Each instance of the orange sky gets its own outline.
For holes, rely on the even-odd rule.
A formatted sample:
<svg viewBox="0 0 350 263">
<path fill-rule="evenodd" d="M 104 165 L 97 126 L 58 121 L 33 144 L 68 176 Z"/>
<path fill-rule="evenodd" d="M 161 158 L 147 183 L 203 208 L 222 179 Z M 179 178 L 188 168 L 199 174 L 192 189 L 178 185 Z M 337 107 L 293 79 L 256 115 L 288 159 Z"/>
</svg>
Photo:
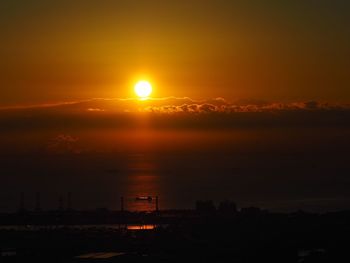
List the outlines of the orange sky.
<svg viewBox="0 0 350 263">
<path fill-rule="evenodd" d="M 28 1 L 14 0 L 1 2 L 0 15 L 2 41 L 0 45 L 0 105 L 31 104 L 95 98 L 128 97 L 132 96 L 133 83 L 140 78 L 149 78 L 154 85 L 154 97 L 175 96 L 186 96 L 199 99 L 206 98 L 224 97 L 229 100 L 262 100 L 287 102 L 291 101 L 314 100 L 337 102 L 350 102 L 349 78 L 350 34 L 349 4 L 345 1 L 294 1 L 278 3 L 256 1 L 248 4 L 243 1 L 154 1 L 133 0 L 127 1 L 60 1 L 52 4 L 42 0 Z"/>
</svg>

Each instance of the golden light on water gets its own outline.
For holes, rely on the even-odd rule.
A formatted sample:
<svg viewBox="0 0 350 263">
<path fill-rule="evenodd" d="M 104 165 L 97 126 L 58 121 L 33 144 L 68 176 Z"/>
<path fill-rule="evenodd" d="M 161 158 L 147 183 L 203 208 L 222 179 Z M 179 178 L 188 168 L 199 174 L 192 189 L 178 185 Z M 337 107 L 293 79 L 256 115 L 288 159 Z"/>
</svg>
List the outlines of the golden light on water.
<svg viewBox="0 0 350 263">
<path fill-rule="evenodd" d="M 134 90 L 137 96 L 142 99 L 146 99 L 151 95 L 152 91 L 152 85 L 147 81 L 143 80 L 138 82 L 137 82 L 134 87 Z"/>
</svg>

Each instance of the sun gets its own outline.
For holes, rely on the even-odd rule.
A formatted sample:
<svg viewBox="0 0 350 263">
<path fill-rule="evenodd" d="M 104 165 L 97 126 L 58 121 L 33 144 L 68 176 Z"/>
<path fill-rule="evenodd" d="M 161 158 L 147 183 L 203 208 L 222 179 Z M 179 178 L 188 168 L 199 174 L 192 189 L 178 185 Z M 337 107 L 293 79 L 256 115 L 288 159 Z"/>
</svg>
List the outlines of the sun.
<svg viewBox="0 0 350 263">
<path fill-rule="evenodd" d="M 152 91 L 152 85 L 147 81 L 143 80 L 138 82 L 137 82 L 134 87 L 134 90 L 137 96 L 142 99 L 146 99 L 151 95 Z"/>
</svg>

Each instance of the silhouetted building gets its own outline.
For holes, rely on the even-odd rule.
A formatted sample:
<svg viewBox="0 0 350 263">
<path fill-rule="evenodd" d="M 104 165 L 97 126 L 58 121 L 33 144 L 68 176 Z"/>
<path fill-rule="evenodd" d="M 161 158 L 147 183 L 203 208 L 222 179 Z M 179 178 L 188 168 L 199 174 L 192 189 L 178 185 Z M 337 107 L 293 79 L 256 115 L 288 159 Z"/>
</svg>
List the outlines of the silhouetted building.
<svg viewBox="0 0 350 263">
<path fill-rule="evenodd" d="M 257 216 L 261 214 L 262 212 L 262 211 L 260 208 L 256 207 L 245 207 L 240 210 L 241 214 L 249 216 Z"/>
<path fill-rule="evenodd" d="M 197 201 L 196 202 L 196 211 L 200 213 L 212 213 L 216 211 L 215 204 L 214 206 L 213 201 L 209 200 L 207 200 L 201 201 L 203 200 L 199 200 Z"/>
<path fill-rule="evenodd" d="M 219 204 L 218 211 L 222 214 L 228 215 L 232 215 L 237 213 L 237 207 L 236 203 L 235 203 L 231 201 L 225 200 L 227 201 L 223 201 Z"/>
</svg>

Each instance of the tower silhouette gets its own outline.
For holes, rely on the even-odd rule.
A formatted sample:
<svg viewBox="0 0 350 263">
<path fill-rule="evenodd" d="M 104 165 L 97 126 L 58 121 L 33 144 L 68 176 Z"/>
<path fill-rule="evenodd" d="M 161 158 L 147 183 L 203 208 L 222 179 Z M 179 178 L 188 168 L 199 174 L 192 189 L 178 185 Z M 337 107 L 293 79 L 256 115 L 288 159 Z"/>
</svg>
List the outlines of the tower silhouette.
<svg viewBox="0 0 350 263">
<path fill-rule="evenodd" d="M 20 196 L 19 211 L 22 212 L 26 211 L 25 210 L 24 196 L 24 192 L 22 192 L 21 191 Z"/>
<path fill-rule="evenodd" d="M 156 208 L 156 212 L 160 211 L 159 210 L 159 207 L 158 196 L 156 196 L 156 205 L 155 203 Z"/>
<path fill-rule="evenodd" d="M 58 209 L 59 211 L 63 211 L 63 198 L 64 197 L 60 196 L 58 201 L 59 201 L 58 205 Z"/>
<path fill-rule="evenodd" d="M 41 197 L 40 192 L 37 192 L 36 195 L 35 210 L 36 212 L 40 212 L 41 210 Z"/>
<path fill-rule="evenodd" d="M 69 192 L 67 194 L 67 210 L 70 211 L 72 210 L 72 194 L 73 193 Z"/>
<path fill-rule="evenodd" d="M 124 211 L 124 197 L 121 197 L 120 199 L 120 203 L 121 211 Z"/>
</svg>

